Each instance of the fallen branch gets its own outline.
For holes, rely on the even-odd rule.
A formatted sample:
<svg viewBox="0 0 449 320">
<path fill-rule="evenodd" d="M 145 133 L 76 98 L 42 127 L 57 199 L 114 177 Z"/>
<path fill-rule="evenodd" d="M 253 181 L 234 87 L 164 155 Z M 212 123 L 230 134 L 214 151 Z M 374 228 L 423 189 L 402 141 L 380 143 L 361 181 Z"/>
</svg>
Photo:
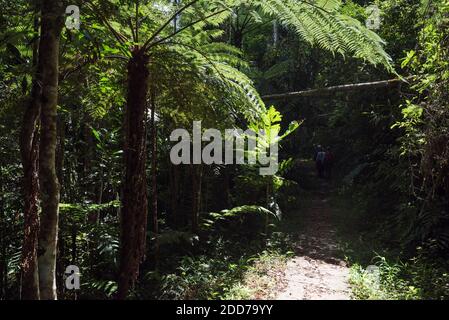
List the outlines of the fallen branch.
<svg viewBox="0 0 449 320">
<path fill-rule="evenodd" d="M 342 85 L 323 88 L 313 89 L 304 91 L 283 93 L 281 94 L 275 94 L 262 96 L 262 99 L 268 100 L 281 99 L 301 97 L 320 96 L 324 96 L 334 94 L 334 93 L 356 91 L 366 89 L 372 89 L 392 87 L 400 84 L 406 82 L 406 80 L 400 79 L 393 79 L 389 80 L 379 81 L 373 82 L 361 83 Z"/>
</svg>

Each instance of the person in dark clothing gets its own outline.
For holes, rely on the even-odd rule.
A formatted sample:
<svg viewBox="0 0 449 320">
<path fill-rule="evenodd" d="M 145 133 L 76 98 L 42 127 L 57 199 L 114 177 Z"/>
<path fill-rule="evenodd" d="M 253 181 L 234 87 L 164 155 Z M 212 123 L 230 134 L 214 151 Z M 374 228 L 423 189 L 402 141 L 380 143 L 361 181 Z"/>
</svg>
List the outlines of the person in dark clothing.
<svg viewBox="0 0 449 320">
<path fill-rule="evenodd" d="M 325 153 L 322 147 L 320 146 L 318 146 L 314 156 L 314 160 L 316 164 L 316 166 L 318 177 L 323 178 L 324 176 L 324 167 L 325 157 Z"/>
<path fill-rule="evenodd" d="M 328 179 L 331 179 L 332 175 L 332 171 L 334 160 L 334 156 L 330 148 L 328 147 L 325 153 L 325 156 L 323 165 L 324 177 Z"/>
</svg>

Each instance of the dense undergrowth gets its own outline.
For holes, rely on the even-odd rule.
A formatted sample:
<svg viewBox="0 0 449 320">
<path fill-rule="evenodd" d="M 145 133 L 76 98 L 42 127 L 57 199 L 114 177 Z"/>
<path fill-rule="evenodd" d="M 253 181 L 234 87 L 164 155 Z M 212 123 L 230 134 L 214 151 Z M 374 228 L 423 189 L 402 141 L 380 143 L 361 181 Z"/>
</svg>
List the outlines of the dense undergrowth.
<svg viewBox="0 0 449 320">
<path fill-rule="evenodd" d="M 350 277 L 349 281 L 351 286 L 353 299 L 362 300 L 406 300 L 429 299 L 449 299 L 449 261 L 441 256 L 439 248 L 435 240 L 429 240 L 411 251 L 405 246 L 401 246 L 385 227 L 389 225 L 383 219 L 382 215 L 375 215 L 363 205 L 366 199 L 355 196 L 353 191 L 349 195 L 347 191 L 333 196 L 334 220 L 346 259 L 351 267 Z"/>
<path fill-rule="evenodd" d="M 376 269 L 364 268 L 360 265 L 356 264 L 352 266 L 350 281 L 354 299 L 387 300 L 449 299 L 449 272 L 446 264 L 446 267 L 432 259 L 420 256 L 412 258 L 405 262 L 397 259 L 376 256 L 373 260 L 372 264 L 377 267 Z"/>
</svg>

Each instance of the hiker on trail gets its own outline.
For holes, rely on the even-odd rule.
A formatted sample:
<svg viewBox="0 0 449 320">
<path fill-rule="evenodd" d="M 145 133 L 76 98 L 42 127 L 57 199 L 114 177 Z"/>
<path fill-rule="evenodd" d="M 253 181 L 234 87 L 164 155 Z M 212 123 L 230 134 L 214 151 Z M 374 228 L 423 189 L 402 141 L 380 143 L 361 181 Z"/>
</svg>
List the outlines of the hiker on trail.
<svg viewBox="0 0 449 320">
<path fill-rule="evenodd" d="M 324 177 L 328 179 L 331 179 L 332 175 L 332 169 L 334 160 L 334 156 L 329 146 L 326 150 L 325 155 L 324 161 L 323 165 Z"/>
<path fill-rule="evenodd" d="M 324 178 L 324 166 L 325 158 L 326 154 L 321 146 L 317 146 L 317 151 L 314 157 L 315 162 L 318 175 L 320 178 Z"/>
</svg>

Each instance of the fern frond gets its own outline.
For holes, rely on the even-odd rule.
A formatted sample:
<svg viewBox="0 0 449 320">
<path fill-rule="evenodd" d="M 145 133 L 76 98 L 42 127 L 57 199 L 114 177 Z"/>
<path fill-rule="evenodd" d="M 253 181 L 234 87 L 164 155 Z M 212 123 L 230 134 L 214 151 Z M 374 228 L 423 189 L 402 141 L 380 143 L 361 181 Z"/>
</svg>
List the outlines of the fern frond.
<svg viewBox="0 0 449 320">
<path fill-rule="evenodd" d="M 384 43 L 378 35 L 364 26 L 357 20 L 341 13 L 342 4 L 340 0 L 309 0 L 305 1 L 287 0 L 261 0 L 256 3 L 265 14 L 276 18 L 286 27 L 291 28 L 305 41 L 328 51 L 345 55 L 351 55 L 357 58 L 365 60 L 374 65 L 382 65 L 392 72 L 393 70 L 390 57 L 385 51 L 383 47 Z"/>
</svg>

